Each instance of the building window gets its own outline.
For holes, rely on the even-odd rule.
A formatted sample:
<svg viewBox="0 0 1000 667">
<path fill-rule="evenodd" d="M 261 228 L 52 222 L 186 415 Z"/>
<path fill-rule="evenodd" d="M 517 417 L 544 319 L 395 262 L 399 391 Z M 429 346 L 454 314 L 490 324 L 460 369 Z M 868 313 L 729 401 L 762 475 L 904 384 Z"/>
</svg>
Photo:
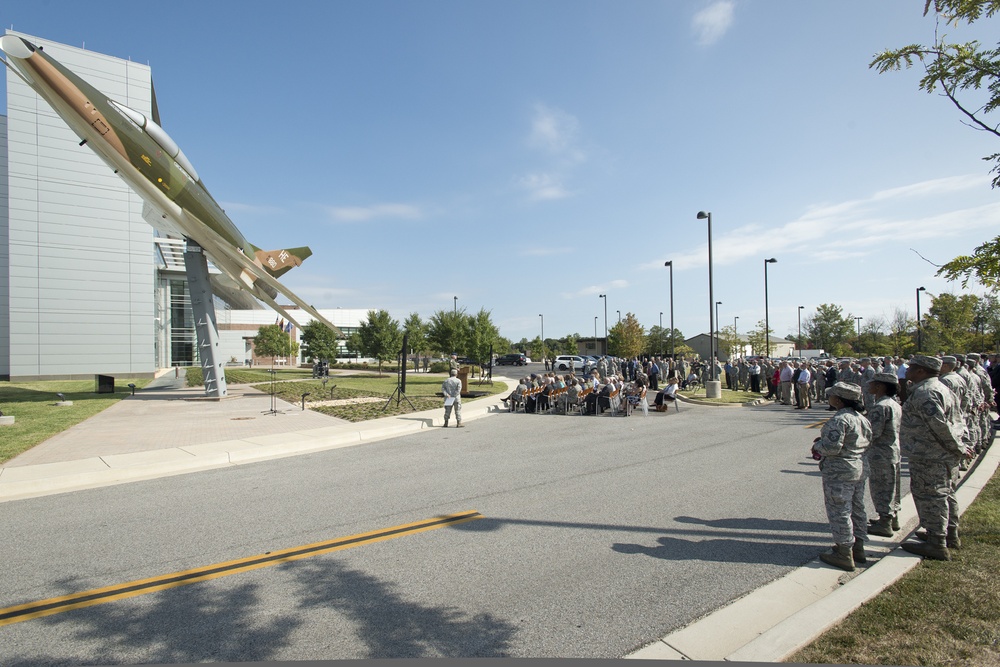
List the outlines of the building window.
<svg viewBox="0 0 1000 667">
<path fill-rule="evenodd" d="M 169 341 L 171 358 L 170 366 L 193 366 L 199 363 L 197 352 L 195 324 L 191 307 L 187 283 L 182 280 L 169 280 Z"/>
</svg>

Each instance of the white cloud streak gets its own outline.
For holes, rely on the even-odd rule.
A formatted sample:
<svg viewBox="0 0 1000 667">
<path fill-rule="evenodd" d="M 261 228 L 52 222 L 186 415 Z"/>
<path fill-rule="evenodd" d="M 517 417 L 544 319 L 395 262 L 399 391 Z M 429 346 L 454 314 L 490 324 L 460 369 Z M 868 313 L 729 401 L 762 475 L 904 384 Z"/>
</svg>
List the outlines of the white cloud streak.
<svg viewBox="0 0 1000 667">
<path fill-rule="evenodd" d="M 703 46 L 709 46 L 720 40 L 731 27 L 734 21 L 735 3 L 731 0 L 721 0 L 712 4 L 695 14 L 692 21 L 692 26 L 699 44 Z"/>
<path fill-rule="evenodd" d="M 581 289 L 575 292 L 565 292 L 561 293 L 562 297 L 568 299 L 583 297 L 592 297 L 615 289 L 619 290 L 627 288 L 629 285 L 628 281 L 623 279 L 615 279 L 606 284 L 589 286 Z"/>
<path fill-rule="evenodd" d="M 396 219 L 415 220 L 423 218 L 423 213 L 419 207 L 407 204 L 384 203 L 361 207 L 326 207 L 327 213 L 332 221 L 349 223 L 364 222 L 375 219 Z"/>
<path fill-rule="evenodd" d="M 938 197 L 984 186 L 990 179 L 978 175 L 944 178 L 876 192 L 868 198 L 813 207 L 798 219 L 775 228 L 764 228 L 759 225 L 749 225 L 732 230 L 713 239 L 713 263 L 718 266 L 733 264 L 752 257 L 761 259 L 780 254 L 796 253 L 824 262 L 856 259 L 885 251 L 888 244 L 897 245 L 901 239 L 911 242 L 955 237 L 974 230 L 1000 228 L 1000 202 L 975 207 L 915 216 L 894 216 L 892 212 L 927 197 Z M 672 258 L 676 270 L 704 267 L 707 263 L 707 243 Z M 664 260 L 658 259 L 641 265 L 644 269 L 661 270 Z"/>
</svg>

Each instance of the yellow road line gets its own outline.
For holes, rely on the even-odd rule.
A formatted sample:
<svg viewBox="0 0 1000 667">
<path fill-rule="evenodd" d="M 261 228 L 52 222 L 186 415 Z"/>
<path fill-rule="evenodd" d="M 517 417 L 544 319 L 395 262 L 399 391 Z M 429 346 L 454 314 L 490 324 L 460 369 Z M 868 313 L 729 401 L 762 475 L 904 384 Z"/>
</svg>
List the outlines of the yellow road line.
<svg viewBox="0 0 1000 667">
<path fill-rule="evenodd" d="M 809 429 L 813 429 L 822 427 L 825 423 L 829 421 L 829 419 L 825 419 L 823 420 L 806 426 L 803 428 Z"/>
<path fill-rule="evenodd" d="M 115 585 L 0 609 L 0 626 L 145 594 L 301 559 L 414 534 L 483 518 L 479 511 L 471 510 L 461 513 L 442 516 L 388 528 L 291 548 L 174 573 Z"/>
</svg>

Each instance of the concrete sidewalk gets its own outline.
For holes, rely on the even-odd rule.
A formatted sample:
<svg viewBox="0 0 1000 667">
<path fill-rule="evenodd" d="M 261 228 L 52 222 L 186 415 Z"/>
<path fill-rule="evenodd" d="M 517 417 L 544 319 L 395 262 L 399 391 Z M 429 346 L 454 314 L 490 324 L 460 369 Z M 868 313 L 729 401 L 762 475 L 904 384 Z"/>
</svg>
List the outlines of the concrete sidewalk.
<svg viewBox="0 0 1000 667">
<path fill-rule="evenodd" d="M 243 385 L 230 385 L 228 397 L 220 401 L 205 399 L 203 389 L 185 387 L 183 379 L 167 376 L 156 380 L 145 389 L 32 448 L 0 467 L 0 502 L 73 491 L 272 459 L 385 439 L 443 425 L 443 408 L 355 423 L 307 410 L 275 398 L 272 409 L 272 396 Z M 502 394 L 463 402 L 463 421 L 471 421 L 502 410 Z M 514 387 L 517 382 L 498 376 L 493 379 Z"/>
</svg>

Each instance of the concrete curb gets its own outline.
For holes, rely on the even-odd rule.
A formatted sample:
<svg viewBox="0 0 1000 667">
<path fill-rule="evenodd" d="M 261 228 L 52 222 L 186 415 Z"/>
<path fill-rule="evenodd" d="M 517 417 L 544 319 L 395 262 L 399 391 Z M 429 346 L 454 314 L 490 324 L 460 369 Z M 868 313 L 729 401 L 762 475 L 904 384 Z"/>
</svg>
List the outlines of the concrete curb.
<svg viewBox="0 0 1000 667">
<path fill-rule="evenodd" d="M 140 452 L 102 456 L 63 462 L 0 468 L 0 502 L 4 502 L 69 492 L 252 463 L 380 441 L 443 425 L 443 408 L 424 411 L 370 421 L 233 440 Z M 463 403 L 463 421 L 471 421 L 502 412 L 502 399 L 506 392 Z M 510 387 L 511 379 L 495 377 L 495 381 L 504 382 Z"/>
<path fill-rule="evenodd" d="M 782 662 L 840 622 L 861 605 L 873 598 L 918 565 L 923 559 L 898 548 L 918 525 L 915 506 L 904 497 L 899 519 L 904 528 L 893 538 L 872 537 L 866 546 L 869 553 L 885 553 L 877 562 L 854 573 L 845 573 L 814 561 L 687 626 L 627 656 L 632 659 L 729 661 L 736 662 Z M 957 493 L 960 510 L 966 510 L 1000 467 L 1000 447 L 991 447 L 961 483 Z"/>
</svg>

